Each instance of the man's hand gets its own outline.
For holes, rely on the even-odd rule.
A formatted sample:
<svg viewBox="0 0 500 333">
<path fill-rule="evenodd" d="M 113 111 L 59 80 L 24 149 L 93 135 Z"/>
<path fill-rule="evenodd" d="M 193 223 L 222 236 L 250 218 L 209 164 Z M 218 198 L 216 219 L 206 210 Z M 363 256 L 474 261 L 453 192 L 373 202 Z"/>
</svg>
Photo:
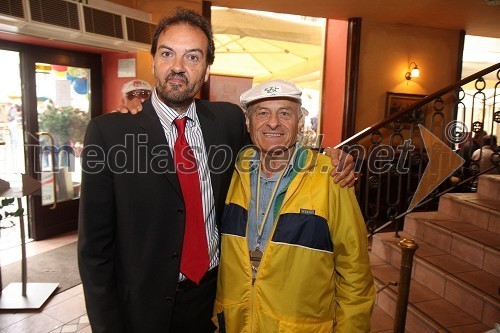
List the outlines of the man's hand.
<svg viewBox="0 0 500 333">
<path fill-rule="evenodd" d="M 355 183 L 357 179 L 355 175 L 354 170 L 355 165 L 353 156 L 338 149 L 327 147 L 324 151 L 325 155 L 330 156 L 332 165 L 336 167 L 332 172 L 332 177 L 336 177 L 334 179 L 335 184 L 341 181 L 340 186 L 343 187 L 347 186 L 352 187 Z"/>
<path fill-rule="evenodd" d="M 136 97 L 131 100 L 127 99 L 127 103 L 125 105 L 121 105 L 115 108 L 112 112 L 128 113 L 135 114 L 142 111 L 142 104 L 145 100 L 146 99 L 141 99 L 137 97 Z"/>
</svg>

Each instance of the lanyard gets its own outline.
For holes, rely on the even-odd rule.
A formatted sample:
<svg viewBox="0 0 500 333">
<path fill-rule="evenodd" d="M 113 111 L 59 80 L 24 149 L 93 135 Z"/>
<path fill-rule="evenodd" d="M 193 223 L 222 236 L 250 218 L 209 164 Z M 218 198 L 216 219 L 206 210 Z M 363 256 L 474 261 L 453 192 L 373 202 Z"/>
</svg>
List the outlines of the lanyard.
<svg viewBox="0 0 500 333">
<path fill-rule="evenodd" d="M 288 164 L 281 173 L 275 185 L 271 194 L 269 202 L 263 216 L 261 224 L 258 229 L 257 242 L 259 245 L 261 242 L 263 232 L 266 221 L 276 194 L 277 190 L 286 170 L 288 169 Z M 260 194 L 261 172 L 261 168 L 259 164 L 257 184 L 256 197 L 256 218 L 258 223 L 260 203 Z"/>
</svg>

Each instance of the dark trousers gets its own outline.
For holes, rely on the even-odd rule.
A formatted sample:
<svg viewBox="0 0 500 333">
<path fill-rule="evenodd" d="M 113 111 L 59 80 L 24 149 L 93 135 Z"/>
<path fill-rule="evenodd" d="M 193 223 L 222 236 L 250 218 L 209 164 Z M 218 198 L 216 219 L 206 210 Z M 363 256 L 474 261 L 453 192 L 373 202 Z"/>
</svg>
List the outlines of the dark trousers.
<svg viewBox="0 0 500 333">
<path fill-rule="evenodd" d="M 216 327 L 212 322 L 213 308 L 215 299 L 217 282 L 217 272 L 210 272 L 208 277 L 203 279 L 198 286 L 184 290 L 177 291 L 171 326 L 170 333 L 213 333 Z"/>
</svg>

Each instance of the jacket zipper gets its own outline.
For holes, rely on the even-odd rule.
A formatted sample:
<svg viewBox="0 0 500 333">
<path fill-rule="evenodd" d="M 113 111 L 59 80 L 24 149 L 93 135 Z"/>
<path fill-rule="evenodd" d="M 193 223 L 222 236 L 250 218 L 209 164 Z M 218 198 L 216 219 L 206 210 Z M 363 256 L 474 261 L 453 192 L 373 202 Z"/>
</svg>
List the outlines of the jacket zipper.
<svg viewBox="0 0 500 333">
<path fill-rule="evenodd" d="M 254 312 L 255 294 L 255 286 L 256 278 L 259 272 L 258 268 L 254 277 L 253 272 L 253 271 L 250 264 L 250 266 L 252 277 L 251 289 L 252 288 L 251 294 L 252 292 L 251 301 L 251 309 L 250 307 L 251 314 L 250 329 L 250 333 L 254 333 L 254 316 L 255 310 Z M 276 224 L 282 211 L 283 207 L 289 196 L 285 195 L 285 197 L 283 201 L 275 219 L 273 222 L 273 227 L 271 232 L 269 236 L 271 240 L 276 227 Z M 264 249 L 264 251 L 259 268 L 262 263 L 263 263 L 265 256 L 266 251 Z M 247 233 L 246 233 L 248 236 L 248 221 L 247 224 Z M 248 250 L 248 245 L 247 247 Z M 248 244 L 248 240 L 247 243 Z"/>
<path fill-rule="evenodd" d="M 254 309 L 255 303 L 255 288 L 254 284 L 255 284 L 256 277 L 253 277 L 252 280 L 252 286 L 251 306 L 250 310 L 251 312 L 251 323 L 250 327 L 251 327 L 250 331 L 251 333 L 254 332 L 254 319 L 255 313 Z"/>
</svg>

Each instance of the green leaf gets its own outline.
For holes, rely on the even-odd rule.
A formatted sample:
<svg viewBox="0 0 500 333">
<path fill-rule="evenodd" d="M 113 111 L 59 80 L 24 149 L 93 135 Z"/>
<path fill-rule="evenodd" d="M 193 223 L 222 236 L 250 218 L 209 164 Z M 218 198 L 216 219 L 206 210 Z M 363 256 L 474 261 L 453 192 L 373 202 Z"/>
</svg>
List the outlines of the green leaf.
<svg viewBox="0 0 500 333">
<path fill-rule="evenodd" d="M 15 198 L 5 198 L 1 200 L 1 204 L 0 208 L 2 208 L 6 206 L 11 205 L 15 200 Z"/>
<path fill-rule="evenodd" d="M 22 208 L 18 208 L 13 214 L 13 216 L 19 217 L 23 215 L 24 211 L 24 209 Z"/>
</svg>

